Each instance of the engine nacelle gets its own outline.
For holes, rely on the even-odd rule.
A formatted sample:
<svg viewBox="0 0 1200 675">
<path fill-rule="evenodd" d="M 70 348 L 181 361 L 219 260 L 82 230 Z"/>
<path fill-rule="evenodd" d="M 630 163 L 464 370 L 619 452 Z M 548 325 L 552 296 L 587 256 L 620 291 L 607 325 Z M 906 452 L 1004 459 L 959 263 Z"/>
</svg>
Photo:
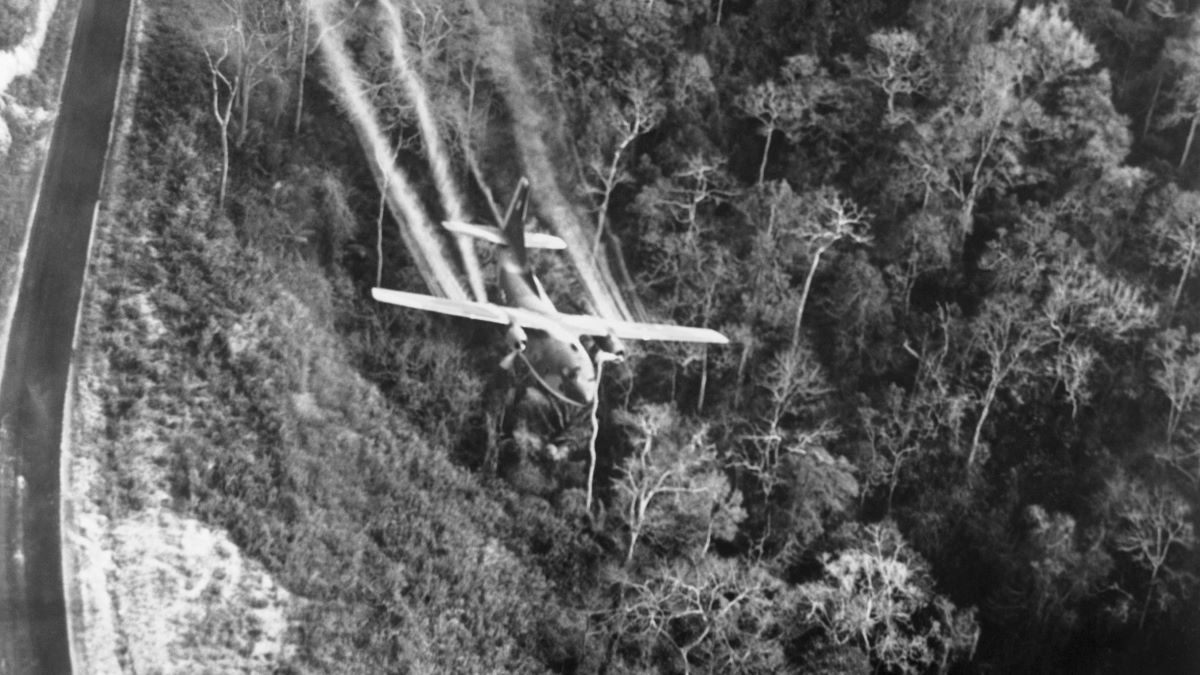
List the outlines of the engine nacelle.
<svg viewBox="0 0 1200 675">
<path fill-rule="evenodd" d="M 521 352 L 525 350 L 527 345 L 528 339 L 525 331 L 519 324 L 513 323 L 509 325 L 506 334 L 506 341 L 509 347 L 515 352 Z"/>
<path fill-rule="evenodd" d="M 610 331 L 600 343 L 601 349 L 612 354 L 616 357 L 616 360 L 624 360 L 626 353 L 626 348 L 624 342 L 612 332 Z"/>
</svg>

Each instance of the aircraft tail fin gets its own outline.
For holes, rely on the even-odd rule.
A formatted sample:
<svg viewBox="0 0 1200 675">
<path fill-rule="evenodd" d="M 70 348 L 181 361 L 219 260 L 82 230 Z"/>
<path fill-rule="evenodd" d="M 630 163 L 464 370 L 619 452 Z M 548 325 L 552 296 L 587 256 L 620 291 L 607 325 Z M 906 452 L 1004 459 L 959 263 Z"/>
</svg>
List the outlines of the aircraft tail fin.
<svg viewBox="0 0 1200 675">
<path fill-rule="evenodd" d="M 527 260 L 525 236 L 525 224 L 528 208 L 529 184 L 527 178 L 521 177 L 505 215 L 504 235 L 511 250 L 518 263 L 523 267 L 527 267 Z"/>
</svg>

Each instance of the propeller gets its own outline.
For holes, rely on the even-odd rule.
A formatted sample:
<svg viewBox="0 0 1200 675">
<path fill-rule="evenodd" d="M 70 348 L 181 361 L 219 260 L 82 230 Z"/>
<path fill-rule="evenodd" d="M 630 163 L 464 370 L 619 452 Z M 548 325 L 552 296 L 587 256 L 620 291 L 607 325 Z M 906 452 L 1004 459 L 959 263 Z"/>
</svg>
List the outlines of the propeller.
<svg viewBox="0 0 1200 675">
<path fill-rule="evenodd" d="M 525 350 L 527 345 L 528 339 L 525 330 L 514 322 L 509 324 L 506 334 L 506 342 L 514 352 L 521 352 Z"/>
<path fill-rule="evenodd" d="M 506 341 L 511 351 L 500 361 L 500 367 L 505 370 L 511 370 L 516 357 L 526 349 L 528 340 L 525 330 L 518 324 L 512 321 L 509 325 L 506 331 Z"/>
<path fill-rule="evenodd" d="M 501 369 L 508 371 L 512 369 L 516 358 L 521 352 L 519 351 L 511 351 L 499 363 Z"/>
<path fill-rule="evenodd" d="M 607 334 L 604 340 L 600 342 L 600 348 L 597 354 L 597 360 L 623 362 L 626 355 L 626 350 L 624 342 L 610 329 Z"/>
</svg>

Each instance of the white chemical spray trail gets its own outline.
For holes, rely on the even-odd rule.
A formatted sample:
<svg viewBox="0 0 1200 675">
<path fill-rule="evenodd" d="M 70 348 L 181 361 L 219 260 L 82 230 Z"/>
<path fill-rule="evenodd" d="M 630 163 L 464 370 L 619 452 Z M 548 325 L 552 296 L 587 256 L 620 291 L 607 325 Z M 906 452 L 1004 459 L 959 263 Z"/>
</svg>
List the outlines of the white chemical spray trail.
<svg viewBox="0 0 1200 675">
<path fill-rule="evenodd" d="M 393 164 L 389 144 L 374 111 L 367 99 L 338 29 L 331 24 L 328 13 L 328 0 L 319 0 L 310 4 L 311 17 L 318 30 L 323 61 L 340 103 L 347 112 L 361 143 L 372 159 L 371 166 L 377 185 L 386 192 L 385 197 L 391 210 L 401 224 L 401 235 L 430 291 L 434 294 L 458 300 L 467 300 L 468 296 L 450 264 L 450 255 L 424 211 L 406 175 Z"/>
<path fill-rule="evenodd" d="M 394 69 L 410 102 L 415 110 L 427 157 L 430 163 L 445 215 L 451 220 L 462 221 L 468 220 L 463 198 L 453 178 L 450 159 L 442 140 L 441 133 L 431 107 L 427 91 L 419 75 L 413 67 L 401 15 L 393 1 L 382 3 L 388 22 L 387 28 Z M 454 238 L 467 275 L 469 286 L 477 301 L 486 302 L 487 298 L 480 264 L 471 239 L 461 235 Z"/>
<path fill-rule="evenodd" d="M 592 304 L 590 309 L 603 318 L 618 320 L 633 318 L 605 261 L 592 256 L 592 244 L 595 234 L 579 215 L 571 201 L 562 193 L 556 176 L 560 168 L 555 166 L 542 134 L 553 125 L 538 105 L 535 91 L 522 75 L 516 63 L 515 34 L 531 35 L 526 12 L 509 13 L 500 25 L 494 25 L 476 0 L 467 0 L 481 32 L 488 66 L 505 98 L 513 119 L 513 130 L 532 191 L 542 213 L 548 218 L 553 229 L 567 244 L 567 249 Z"/>
</svg>

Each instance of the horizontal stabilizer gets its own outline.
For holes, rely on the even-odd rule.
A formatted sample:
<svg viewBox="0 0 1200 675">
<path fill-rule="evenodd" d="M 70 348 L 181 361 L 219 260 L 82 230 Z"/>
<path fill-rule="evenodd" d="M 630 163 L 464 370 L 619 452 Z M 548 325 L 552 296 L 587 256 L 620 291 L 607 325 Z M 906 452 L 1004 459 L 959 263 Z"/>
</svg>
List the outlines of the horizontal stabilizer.
<svg viewBox="0 0 1200 675">
<path fill-rule="evenodd" d="M 500 229 L 492 226 L 481 225 L 456 221 L 443 221 L 443 226 L 448 230 L 457 234 L 468 236 L 502 246 L 508 245 L 508 241 Z M 566 248 L 566 242 L 557 236 L 544 233 L 526 232 L 524 237 L 526 248 L 561 250 Z"/>
</svg>

